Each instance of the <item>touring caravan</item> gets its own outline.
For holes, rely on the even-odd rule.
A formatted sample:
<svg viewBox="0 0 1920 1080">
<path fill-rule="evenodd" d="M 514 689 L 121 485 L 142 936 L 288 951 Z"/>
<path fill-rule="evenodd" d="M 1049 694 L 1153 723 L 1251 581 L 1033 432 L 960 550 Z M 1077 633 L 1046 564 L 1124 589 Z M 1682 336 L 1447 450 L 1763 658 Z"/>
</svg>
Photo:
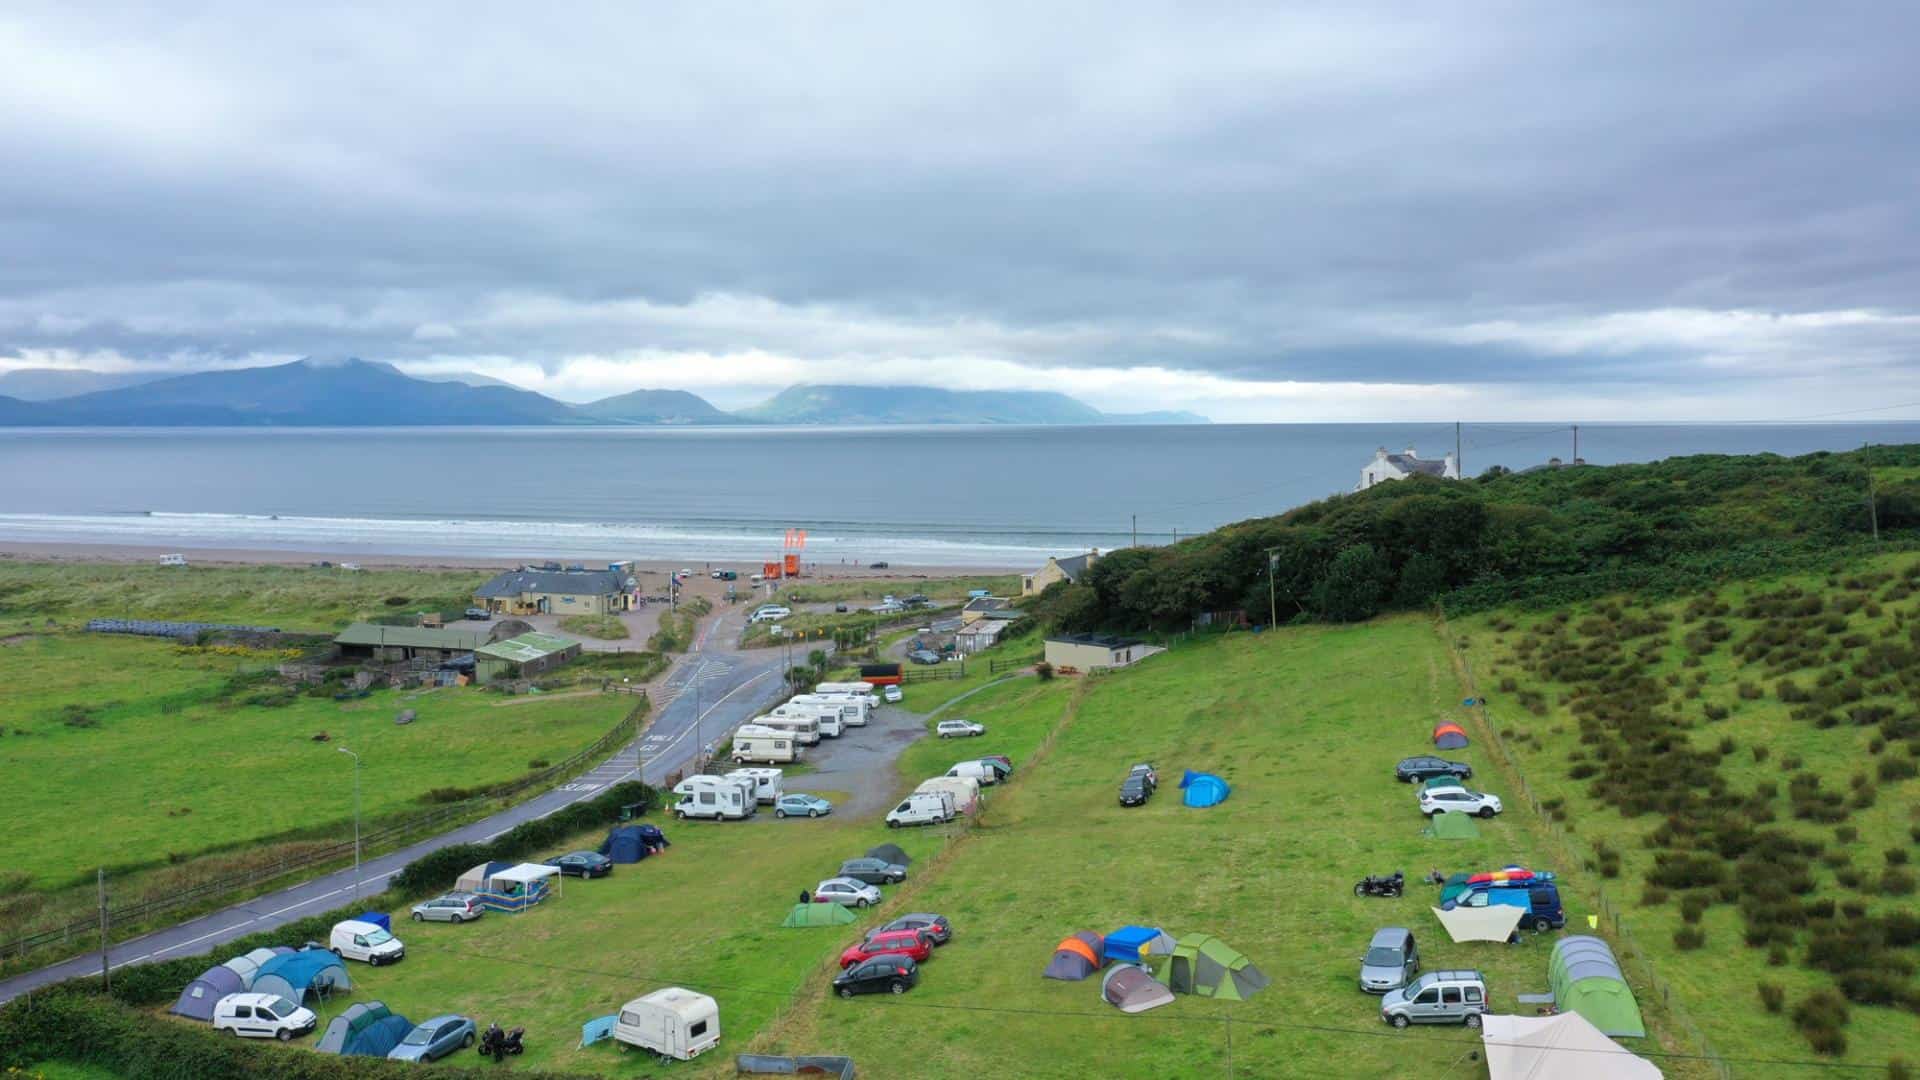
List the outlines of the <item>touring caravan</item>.
<svg viewBox="0 0 1920 1080">
<path fill-rule="evenodd" d="M 815 720 L 823 737 L 838 737 L 844 730 L 843 710 L 841 704 L 789 701 L 775 708 L 771 715 L 783 717 L 805 717 Z"/>
<path fill-rule="evenodd" d="M 757 813 L 757 801 L 754 782 L 736 778 L 708 775 L 696 775 L 683 780 L 672 789 L 681 799 L 673 806 L 673 812 L 680 818 L 744 819 Z"/>
<path fill-rule="evenodd" d="M 751 724 L 788 732 L 797 743 L 803 746 L 816 745 L 820 740 L 820 726 L 817 718 L 810 715 L 782 714 L 777 709 L 774 713 L 754 719 Z"/>
<path fill-rule="evenodd" d="M 863 681 L 851 682 L 823 682 L 815 685 L 814 694 L 849 694 L 867 702 L 868 706 L 878 706 L 881 702 L 874 685 Z"/>
<path fill-rule="evenodd" d="M 835 693 L 797 695 L 788 704 L 810 704 L 837 708 L 843 726 L 863 726 L 867 723 L 869 706 L 864 699 L 856 695 Z"/>
<path fill-rule="evenodd" d="M 758 762 L 777 764 L 791 763 L 798 760 L 799 752 L 792 733 L 756 724 L 745 724 L 733 733 L 730 757 L 735 763 Z"/>
<path fill-rule="evenodd" d="M 783 771 L 775 768 L 743 768 L 732 770 L 724 775 L 728 778 L 741 779 L 753 782 L 755 795 L 759 803 L 771 805 L 777 802 L 783 793 Z"/>
<path fill-rule="evenodd" d="M 720 1036 L 717 1004 L 712 997 L 678 987 L 669 987 L 632 1000 L 623 1005 L 616 1016 L 612 1036 L 623 1049 L 638 1047 L 671 1059 L 690 1060 L 716 1045 Z"/>
</svg>

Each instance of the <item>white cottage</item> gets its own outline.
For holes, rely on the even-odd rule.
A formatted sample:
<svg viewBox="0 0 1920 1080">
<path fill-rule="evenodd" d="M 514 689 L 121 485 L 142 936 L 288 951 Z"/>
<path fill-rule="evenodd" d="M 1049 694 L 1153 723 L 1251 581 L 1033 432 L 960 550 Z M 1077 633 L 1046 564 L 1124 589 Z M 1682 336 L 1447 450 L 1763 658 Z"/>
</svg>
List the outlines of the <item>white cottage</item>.
<svg viewBox="0 0 1920 1080">
<path fill-rule="evenodd" d="M 1418 474 L 1456 480 L 1460 478 L 1458 462 L 1454 453 L 1447 453 L 1443 459 L 1421 459 L 1413 448 L 1409 447 L 1402 453 L 1390 453 L 1384 446 L 1376 450 L 1375 458 L 1364 466 L 1356 491 L 1365 490 L 1381 482 L 1401 479 Z"/>
</svg>

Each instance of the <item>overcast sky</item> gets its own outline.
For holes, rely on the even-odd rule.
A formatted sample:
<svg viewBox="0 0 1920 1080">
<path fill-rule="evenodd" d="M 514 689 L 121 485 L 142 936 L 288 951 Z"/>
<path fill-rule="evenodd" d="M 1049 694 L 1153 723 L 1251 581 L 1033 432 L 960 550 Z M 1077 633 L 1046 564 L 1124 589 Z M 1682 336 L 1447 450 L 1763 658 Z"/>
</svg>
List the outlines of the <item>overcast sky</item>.
<svg viewBox="0 0 1920 1080">
<path fill-rule="evenodd" d="M 7 4 L 0 21 L 0 366 L 194 369 L 351 354 L 422 372 L 478 371 L 575 401 L 649 385 L 686 388 L 735 407 L 797 380 L 1066 390 L 1104 409 L 1187 408 L 1221 420 L 1775 418 L 1920 402 L 1920 8 L 1903 4 L 1395 5 L 1328 3 L 1260 17 L 1257 5 L 1035 4 L 607 4 L 598 9 L 470 2 L 288 11 L 282 4 Z"/>
</svg>

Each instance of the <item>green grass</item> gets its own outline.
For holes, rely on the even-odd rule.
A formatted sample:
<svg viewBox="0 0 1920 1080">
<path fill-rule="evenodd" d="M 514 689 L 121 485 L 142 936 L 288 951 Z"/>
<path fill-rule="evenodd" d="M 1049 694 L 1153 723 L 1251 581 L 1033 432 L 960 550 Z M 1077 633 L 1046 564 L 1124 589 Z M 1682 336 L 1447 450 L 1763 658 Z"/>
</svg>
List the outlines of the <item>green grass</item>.
<svg viewBox="0 0 1920 1080">
<path fill-rule="evenodd" d="M 37 625 L 51 618 L 64 623 L 94 618 L 165 619 L 244 623 L 302 630 L 332 630 L 359 618 L 424 610 L 461 610 L 471 603 L 471 592 L 487 579 L 485 571 L 371 570 L 357 572 L 273 566 L 168 568 L 142 565 L 0 561 L 0 630 L 21 620 Z"/>
<path fill-rule="evenodd" d="M 913 620 L 914 615 L 884 615 L 862 612 L 835 613 L 817 612 L 797 612 L 778 622 L 750 623 L 742 634 L 741 643 L 743 647 L 779 646 L 783 641 L 783 635 L 791 635 L 797 647 L 804 642 L 831 641 L 837 631 L 861 631 L 871 634 L 888 625 Z M 781 633 L 775 633 L 775 627 L 781 628 Z"/>
<path fill-rule="evenodd" d="M 628 626 L 620 619 L 611 615 L 574 615 L 561 618 L 558 622 L 559 629 L 572 634 L 604 640 L 617 640 L 629 637 Z"/>
<path fill-rule="evenodd" d="M 992 595 L 1005 597 L 1018 595 L 1020 579 L 1018 575 L 977 575 L 942 578 L 879 577 L 832 580 L 801 579 L 780 592 L 780 597 L 797 602 L 829 602 L 863 600 L 877 601 L 890 594 L 901 598 L 918 592 L 938 601 L 959 602 L 972 590 L 987 589 Z"/>
<path fill-rule="evenodd" d="M 18 1073 L 5 1073 L 6 1080 L 120 1080 L 119 1074 L 92 1065 L 60 1061 L 51 1061 L 35 1064 Z"/>
</svg>

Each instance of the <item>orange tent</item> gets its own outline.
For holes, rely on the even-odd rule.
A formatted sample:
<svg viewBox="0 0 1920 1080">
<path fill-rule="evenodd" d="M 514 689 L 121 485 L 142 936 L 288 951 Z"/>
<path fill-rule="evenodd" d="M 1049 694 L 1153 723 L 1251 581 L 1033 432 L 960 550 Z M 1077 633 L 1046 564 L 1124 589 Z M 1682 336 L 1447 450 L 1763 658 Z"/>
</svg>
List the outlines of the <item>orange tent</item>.
<svg viewBox="0 0 1920 1080">
<path fill-rule="evenodd" d="M 1433 730 L 1433 739 L 1436 749 L 1456 749 L 1466 747 L 1469 743 L 1467 736 L 1459 724 L 1449 721 L 1438 724 Z"/>
<path fill-rule="evenodd" d="M 1063 940 L 1056 948 L 1053 958 L 1043 973 L 1044 977 L 1073 981 L 1084 980 L 1100 969 L 1104 940 L 1099 934 L 1088 931 L 1079 931 Z"/>
</svg>

